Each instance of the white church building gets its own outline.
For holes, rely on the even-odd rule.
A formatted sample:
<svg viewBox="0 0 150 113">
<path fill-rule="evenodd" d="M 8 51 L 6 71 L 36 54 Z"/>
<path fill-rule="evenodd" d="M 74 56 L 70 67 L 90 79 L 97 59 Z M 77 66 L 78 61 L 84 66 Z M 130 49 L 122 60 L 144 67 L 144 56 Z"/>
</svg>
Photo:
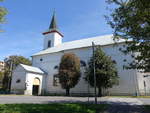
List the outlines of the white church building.
<svg viewBox="0 0 150 113">
<path fill-rule="evenodd" d="M 126 70 L 124 67 L 125 64 L 124 59 L 127 59 L 128 61 L 132 61 L 132 59 L 131 55 L 135 53 L 126 55 L 122 53 L 119 49 L 123 47 L 124 47 L 125 43 L 124 39 L 113 40 L 113 35 L 109 35 L 93 37 L 84 39 L 67 42 L 62 42 L 63 38 L 63 34 L 59 32 L 54 13 L 49 29 L 45 32 L 43 33 L 44 37 L 44 41 L 43 48 L 44 49 L 39 52 L 32 55 L 32 66 L 28 66 L 23 64 L 21 64 L 13 71 L 11 85 L 11 92 L 16 94 L 35 95 L 63 95 L 65 94 L 65 90 L 60 87 L 59 81 L 56 75 L 58 72 L 58 68 L 61 58 L 64 53 L 70 53 L 70 52 L 75 54 L 80 58 L 81 64 L 81 69 L 82 75 L 78 83 L 75 87 L 70 90 L 71 95 L 87 95 L 88 93 L 88 85 L 86 81 L 84 79 L 84 72 L 89 60 L 92 55 L 92 41 L 93 43 L 94 41 L 95 45 L 99 45 L 103 48 L 101 49 L 116 62 L 116 66 L 119 76 L 119 84 L 114 86 L 113 87 L 113 88 L 103 90 L 103 93 L 107 95 L 134 95 L 138 94 L 143 95 L 146 93 L 150 92 L 150 80 L 147 74 L 140 73 L 138 70 Z M 94 94 L 94 88 L 90 87 L 90 95 Z"/>
</svg>

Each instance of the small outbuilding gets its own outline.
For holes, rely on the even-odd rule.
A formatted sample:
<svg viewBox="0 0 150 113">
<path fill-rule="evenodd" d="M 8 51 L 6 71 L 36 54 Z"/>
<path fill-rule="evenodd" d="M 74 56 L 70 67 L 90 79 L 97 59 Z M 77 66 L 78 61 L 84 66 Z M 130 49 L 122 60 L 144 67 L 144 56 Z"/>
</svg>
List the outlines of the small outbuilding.
<svg viewBox="0 0 150 113">
<path fill-rule="evenodd" d="M 25 64 L 21 64 L 19 65 L 18 65 L 14 71 L 13 70 L 11 85 L 11 92 L 17 94 L 33 95 L 41 95 L 42 86 L 43 76 L 45 75 L 43 71 L 39 68 L 31 66 L 23 65 Z"/>
</svg>

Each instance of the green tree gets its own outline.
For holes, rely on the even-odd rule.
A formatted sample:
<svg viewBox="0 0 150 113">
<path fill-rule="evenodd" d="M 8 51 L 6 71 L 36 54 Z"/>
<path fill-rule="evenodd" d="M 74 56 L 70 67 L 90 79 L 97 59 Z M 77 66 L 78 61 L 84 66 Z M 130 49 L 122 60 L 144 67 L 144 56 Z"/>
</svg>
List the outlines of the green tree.
<svg viewBox="0 0 150 113">
<path fill-rule="evenodd" d="M 59 65 L 59 74 L 58 72 L 59 77 L 59 81 L 61 85 L 62 88 L 65 89 L 66 89 L 66 95 L 69 96 L 70 94 L 70 89 L 74 87 L 75 87 L 75 86 L 78 82 L 80 78 L 81 75 L 80 70 L 80 60 L 75 54 L 71 53 L 66 53 L 62 56 L 61 61 Z"/>
<path fill-rule="evenodd" d="M 10 87 L 11 75 L 10 77 L 11 70 L 13 70 L 20 64 L 22 64 L 31 65 L 31 61 L 29 59 L 22 56 L 12 55 L 13 56 L 9 56 L 9 57 L 4 59 L 5 64 L 4 71 L 3 86 L 4 89 L 8 89 Z"/>
<path fill-rule="evenodd" d="M 4 23 L 5 19 L 6 18 L 4 18 L 7 13 L 7 11 L 4 7 L 0 7 L 0 22 L 1 24 Z M 1 3 L 3 0 L 0 0 Z"/>
<path fill-rule="evenodd" d="M 2 87 L 2 83 L 4 75 L 4 72 L 1 71 L 0 74 L 0 90 Z"/>
<path fill-rule="evenodd" d="M 95 56 L 94 54 L 95 60 L 95 68 L 96 82 L 96 86 L 98 89 L 98 96 L 102 96 L 102 88 L 110 88 L 114 85 L 117 85 L 118 83 L 118 78 L 117 69 L 115 67 L 115 62 L 111 60 L 111 57 L 105 55 L 105 54 L 101 49 L 100 47 L 97 47 L 95 51 Z M 89 59 L 88 66 L 85 72 L 86 77 L 85 78 L 86 81 L 93 87 L 94 87 L 94 81 L 93 68 L 94 70 L 93 61 L 93 56 Z"/>
<path fill-rule="evenodd" d="M 125 39 L 132 39 L 132 41 L 127 41 L 127 47 L 122 48 L 122 51 L 127 54 L 128 53 L 134 53 L 132 56 L 134 60 L 132 62 L 128 62 L 127 68 L 130 69 L 139 69 L 144 71 L 142 72 L 150 72 L 150 0 L 107 0 L 108 3 L 117 5 L 115 6 L 117 7 L 113 9 L 110 16 L 106 16 L 108 23 L 114 30 L 114 34 L 115 38 L 120 37 L 124 38 Z"/>
</svg>

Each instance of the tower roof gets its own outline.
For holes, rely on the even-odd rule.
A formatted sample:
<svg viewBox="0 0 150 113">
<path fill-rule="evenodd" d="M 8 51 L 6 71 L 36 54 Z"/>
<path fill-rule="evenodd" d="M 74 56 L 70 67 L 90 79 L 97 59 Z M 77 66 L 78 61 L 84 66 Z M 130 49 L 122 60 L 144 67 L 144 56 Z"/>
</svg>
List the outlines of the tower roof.
<svg viewBox="0 0 150 113">
<path fill-rule="evenodd" d="M 54 11 L 52 18 L 48 31 L 47 31 L 42 34 L 45 35 L 47 34 L 56 32 L 63 37 L 63 36 L 58 30 L 56 18 L 56 15 Z"/>
<path fill-rule="evenodd" d="M 51 22 L 51 23 L 49 27 L 50 31 L 52 29 L 57 29 L 58 27 L 57 28 L 57 23 L 56 19 L 55 12 L 54 12 Z"/>
</svg>

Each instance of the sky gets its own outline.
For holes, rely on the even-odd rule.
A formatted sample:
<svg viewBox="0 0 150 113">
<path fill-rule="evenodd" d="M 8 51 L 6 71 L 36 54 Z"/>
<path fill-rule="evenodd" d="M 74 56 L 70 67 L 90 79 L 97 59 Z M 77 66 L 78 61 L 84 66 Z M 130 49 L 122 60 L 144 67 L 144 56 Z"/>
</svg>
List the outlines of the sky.
<svg viewBox="0 0 150 113">
<path fill-rule="evenodd" d="M 0 60 L 2 60 L 7 57 L 11 55 L 21 55 L 31 59 L 31 55 L 43 49 L 43 41 L 44 37 L 42 33 L 47 30 L 50 24 L 51 18 L 54 10 L 55 10 L 59 31 L 64 35 L 63 40 L 63 42 L 71 41 L 86 38 L 102 35 L 112 34 L 112 30 L 105 20 L 104 15 L 109 15 L 109 11 L 107 9 L 108 5 L 109 6 L 105 1 L 107 0 L 4 0 L 6 1 L 0 3 L 0 6 L 6 7 L 8 11 L 8 15 L 6 16 L 6 20 L 5 24 L 1 25 L 0 24 L 0 29 L 2 29 L 5 31 L 2 33 L 0 33 Z"/>
</svg>

